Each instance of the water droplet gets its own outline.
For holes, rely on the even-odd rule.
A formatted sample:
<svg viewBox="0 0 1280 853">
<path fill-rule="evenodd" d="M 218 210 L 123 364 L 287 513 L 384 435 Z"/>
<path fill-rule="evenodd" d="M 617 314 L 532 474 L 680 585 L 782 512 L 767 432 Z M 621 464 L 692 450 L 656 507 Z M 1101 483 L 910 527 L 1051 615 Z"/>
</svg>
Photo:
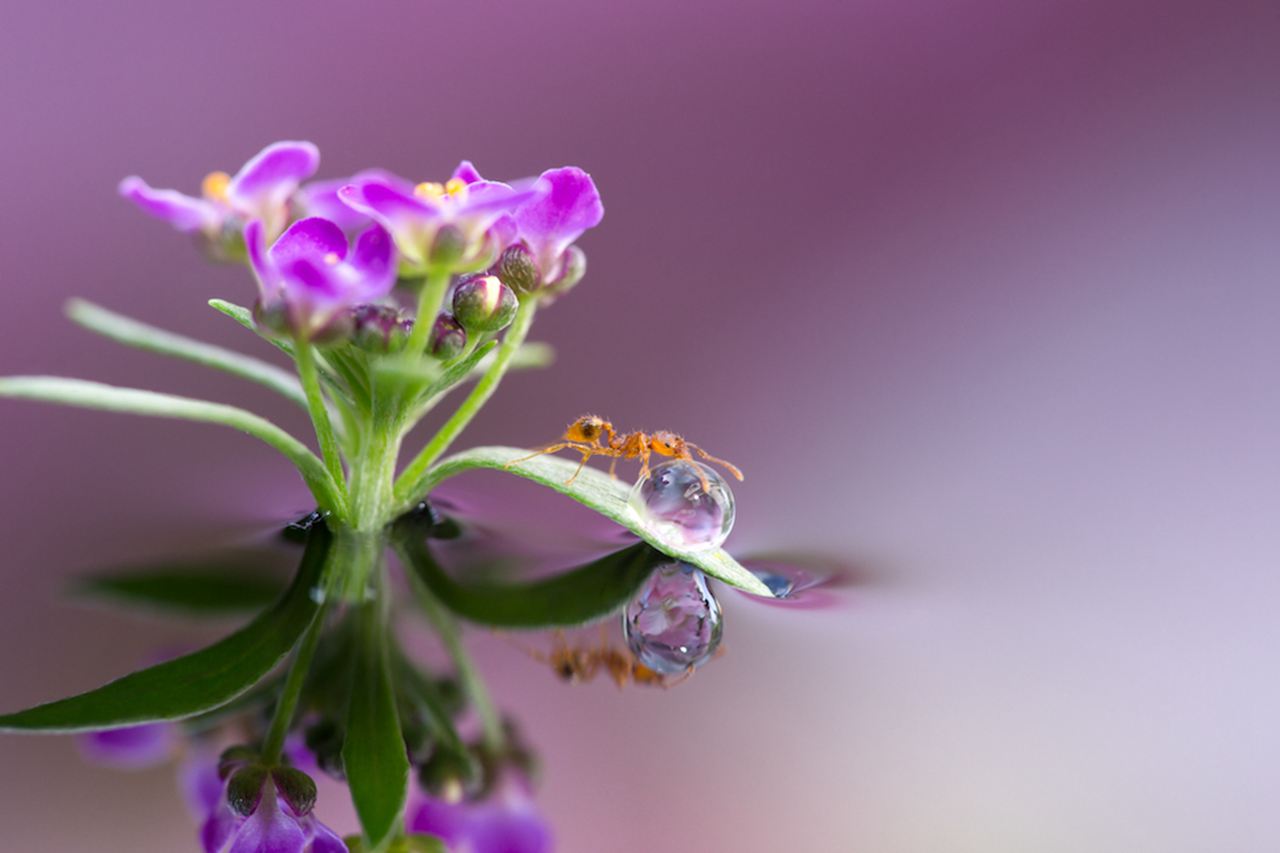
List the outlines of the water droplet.
<svg viewBox="0 0 1280 853">
<path fill-rule="evenodd" d="M 667 545 L 687 550 L 708 550 L 721 547 L 733 527 L 735 512 L 733 495 L 723 478 L 711 468 L 694 462 L 672 460 L 653 467 L 649 475 L 640 479 L 632 489 L 629 504 L 649 531 Z"/>
<path fill-rule="evenodd" d="M 767 598 L 743 592 L 754 600 L 775 605 L 805 608 L 819 608 L 833 605 L 838 599 L 832 588 L 842 580 L 836 571 L 817 567 L 805 568 L 791 564 L 746 559 L 742 561 L 745 568 L 762 581 L 775 597 Z"/>
<path fill-rule="evenodd" d="M 674 562 L 657 567 L 630 602 L 623 614 L 623 632 L 632 653 L 640 663 L 661 674 L 673 674 L 685 672 L 704 663 L 714 655 L 721 641 L 723 625 L 720 605 L 710 590 L 702 572 L 687 564 Z"/>
</svg>

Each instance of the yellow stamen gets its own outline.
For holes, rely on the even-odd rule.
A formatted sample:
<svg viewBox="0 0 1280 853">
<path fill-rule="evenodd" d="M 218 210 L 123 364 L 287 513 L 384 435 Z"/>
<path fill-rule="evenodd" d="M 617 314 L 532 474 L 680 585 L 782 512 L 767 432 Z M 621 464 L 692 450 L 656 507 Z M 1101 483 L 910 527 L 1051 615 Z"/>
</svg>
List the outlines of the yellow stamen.
<svg viewBox="0 0 1280 853">
<path fill-rule="evenodd" d="M 414 188 L 414 194 L 420 198 L 430 201 L 439 201 L 464 195 L 467 187 L 466 182 L 458 178 L 452 178 L 443 184 L 436 182 L 424 182 L 417 184 Z"/>
<path fill-rule="evenodd" d="M 227 191 L 231 178 L 226 172 L 216 171 L 208 174 L 202 181 L 202 193 L 207 199 L 215 201 L 225 201 L 227 197 Z"/>
<path fill-rule="evenodd" d="M 331 266 L 339 264 L 340 259 L 337 253 L 331 252 L 325 255 L 323 259 L 326 264 Z"/>
<path fill-rule="evenodd" d="M 414 190 L 414 194 L 421 198 L 429 200 L 437 200 L 443 197 L 446 193 L 445 187 L 441 184 L 436 182 L 422 182 L 415 186 Z"/>
</svg>

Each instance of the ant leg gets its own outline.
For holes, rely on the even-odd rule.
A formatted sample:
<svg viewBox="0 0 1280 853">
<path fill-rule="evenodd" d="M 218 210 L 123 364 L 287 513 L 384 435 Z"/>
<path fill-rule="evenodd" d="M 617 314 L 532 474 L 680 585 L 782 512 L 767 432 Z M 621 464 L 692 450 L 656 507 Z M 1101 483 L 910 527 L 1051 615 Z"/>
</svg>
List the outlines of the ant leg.
<svg viewBox="0 0 1280 853">
<path fill-rule="evenodd" d="M 684 670 L 680 675 L 670 679 L 663 679 L 662 686 L 665 690 L 679 685 L 690 679 L 694 675 L 695 668 L 691 666 Z"/>
<path fill-rule="evenodd" d="M 722 459 L 712 456 L 699 447 L 695 445 L 687 443 L 687 446 L 691 448 L 703 459 L 720 465 L 732 474 L 737 480 L 742 481 L 744 477 L 741 471 L 734 465 Z"/>
<path fill-rule="evenodd" d="M 565 485 L 569 485 L 573 483 L 581 473 L 587 463 L 592 456 L 597 454 L 599 451 L 594 449 L 589 446 L 578 446 L 574 448 L 582 454 L 581 462 L 571 477 L 565 481 Z"/>
<path fill-rule="evenodd" d="M 551 656 L 537 648 L 523 644 L 505 632 L 499 631 L 493 631 L 494 634 L 502 639 L 514 648 L 522 652 L 532 659 L 540 663 L 549 664 L 552 660 Z"/>
<path fill-rule="evenodd" d="M 511 460 L 504 465 L 504 469 L 508 469 L 518 464 L 535 458 L 544 455 L 552 454 L 568 448 L 572 448 L 581 452 L 586 446 L 579 443 L 568 441 L 553 443 L 533 452 L 526 456 Z"/>
<path fill-rule="evenodd" d="M 615 455 L 612 459 L 609 469 L 609 476 L 613 479 L 617 479 L 616 471 L 616 467 L 620 457 Z"/>
</svg>

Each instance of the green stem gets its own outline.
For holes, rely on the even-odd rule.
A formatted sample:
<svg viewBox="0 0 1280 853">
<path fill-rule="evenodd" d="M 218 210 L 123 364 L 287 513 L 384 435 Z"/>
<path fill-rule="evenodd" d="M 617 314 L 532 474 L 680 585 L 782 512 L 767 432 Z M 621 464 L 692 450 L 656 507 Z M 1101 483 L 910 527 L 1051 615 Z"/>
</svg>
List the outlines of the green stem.
<svg viewBox="0 0 1280 853">
<path fill-rule="evenodd" d="M 436 317 L 439 312 L 450 278 L 450 274 L 447 269 L 430 268 L 427 273 L 420 294 L 413 328 L 404 351 L 414 358 L 421 356 L 425 350 Z"/>
<path fill-rule="evenodd" d="M 298 337 L 295 347 L 295 357 L 310 413 L 320 446 L 323 460 L 330 475 L 339 485 L 345 481 L 339 449 L 321 387 L 313 347 L 307 340 Z"/>
<path fill-rule="evenodd" d="M 524 341 L 532 324 L 536 308 L 536 299 L 530 298 L 522 302 L 514 322 L 502 341 L 493 362 L 466 399 L 404 471 L 396 482 L 394 494 L 398 507 L 421 497 L 421 486 L 431 465 L 443 454 L 493 394 L 508 368 L 514 355 Z"/>
<path fill-rule="evenodd" d="M 326 619 L 327 604 L 321 606 L 298 647 L 292 661 L 263 746 L 262 756 L 266 764 L 273 765 L 280 761 L 285 740 L 294 717 Z"/>
<path fill-rule="evenodd" d="M 463 689 L 481 724 L 482 734 L 485 745 L 495 752 L 504 750 L 505 738 L 500 715 L 477 669 L 466 651 L 459 634 L 457 622 L 414 572 L 406 570 L 406 574 L 420 606 L 440 637 L 454 665 Z M 402 564 L 408 566 L 407 557 L 401 555 Z"/>
</svg>

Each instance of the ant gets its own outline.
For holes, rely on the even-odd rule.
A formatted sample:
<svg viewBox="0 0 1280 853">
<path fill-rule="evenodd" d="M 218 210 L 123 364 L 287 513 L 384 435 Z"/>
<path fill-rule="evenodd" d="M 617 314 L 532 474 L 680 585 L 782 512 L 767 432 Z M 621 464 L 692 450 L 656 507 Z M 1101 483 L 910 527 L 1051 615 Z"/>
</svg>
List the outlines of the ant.
<svg viewBox="0 0 1280 853">
<path fill-rule="evenodd" d="M 600 644 L 597 648 L 586 645 L 570 646 L 562 630 L 556 630 L 550 653 L 527 647 L 508 639 L 518 648 L 536 661 L 549 665 L 560 679 L 567 683 L 590 682 L 603 670 L 621 690 L 629 681 L 642 686 L 672 687 L 688 679 L 693 673 L 693 666 L 674 678 L 659 673 L 636 660 L 626 651 L 609 644 L 602 623 Z"/>
<path fill-rule="evenodd" d="M 737 467 L 726 461 L 712 456 L 677 434 L 667 431 L 618 433 L 612 423 L 596 415 L 583 415 L 568 426 L 560 441 L 550 444 L 531 454 L 508 462 L 505 467 L 510 467 L 541 455 L 554 453 L 566 449 L 573 449 L 582 455 L 581 464 L 565 484 L 571 484 L 579 475 L 588 461 L 595 455 L 611 456 L 610 476 L 614 476 L 618 459 L 639 459 L 641 463 L 641 478 L 649 476 L 651 455 L 655 454 L 694 463 L 693 454 L 723 467 L 739 481 L 743 480 L 743 474 Z M 710 486 L 705 474 L 698 470 L 704 491 L 709 491 Z"/>
</svg>

